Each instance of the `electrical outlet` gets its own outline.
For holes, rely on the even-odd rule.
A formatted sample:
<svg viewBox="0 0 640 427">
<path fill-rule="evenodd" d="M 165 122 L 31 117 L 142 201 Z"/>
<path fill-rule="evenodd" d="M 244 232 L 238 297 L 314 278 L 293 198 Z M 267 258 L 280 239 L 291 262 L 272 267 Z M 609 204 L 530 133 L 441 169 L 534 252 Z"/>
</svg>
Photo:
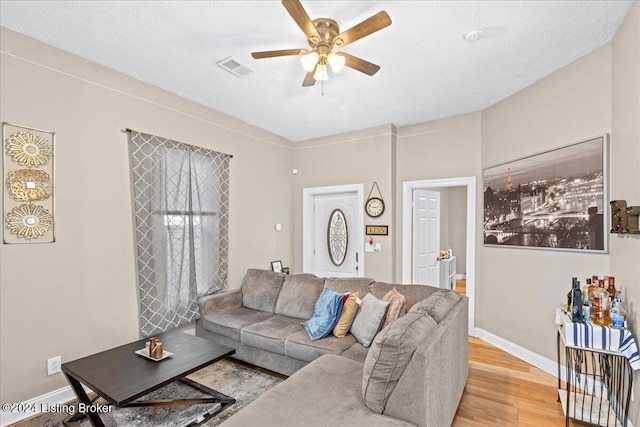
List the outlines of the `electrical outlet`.
<svg viewBox="0 0 640 427">
<path fill-rule="evenodd" d="M 55 374 L 61 372 L 61 356 L 57 356 L 52 358 L 47 359 L 47 375 L 50 376 Z"/>
</svg>

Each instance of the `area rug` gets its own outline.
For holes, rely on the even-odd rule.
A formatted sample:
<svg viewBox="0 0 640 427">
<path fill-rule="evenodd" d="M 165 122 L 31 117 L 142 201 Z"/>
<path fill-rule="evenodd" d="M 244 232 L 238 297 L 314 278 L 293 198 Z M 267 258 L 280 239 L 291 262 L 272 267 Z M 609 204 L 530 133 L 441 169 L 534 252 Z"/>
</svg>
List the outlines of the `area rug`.
<svg viewBox="0 0 640 427">
<path fill-rule="evenodd" d="M 202 404 L 178 406 L 123 408 L 115 408 L 109 413 L 100 415 L 107 427 L 144 427 L 148 426 L 159 427 L 182 427 L 198 425 L 204 427 L 212 427 L 218 425 L 262 394 L 283 380 L 251 369 L 226 360 L 222 360 L 192 374 L 188 378 L 226 395 L 236 399 L 236 403 L 207 420 L 209 413 L 217 410 L 216 404 Z M 206 396 L 192 387 L 176 382 L 149 394 L 144 398 L 153 400 Z M 63 427 L 64 414 L 56 413 L 44 413 L 35 417 L 13 424 L 12 427 Z M 83 427 L 91 427 L 90 421 L 85 417 L 78 422 Z"/>
</svg>

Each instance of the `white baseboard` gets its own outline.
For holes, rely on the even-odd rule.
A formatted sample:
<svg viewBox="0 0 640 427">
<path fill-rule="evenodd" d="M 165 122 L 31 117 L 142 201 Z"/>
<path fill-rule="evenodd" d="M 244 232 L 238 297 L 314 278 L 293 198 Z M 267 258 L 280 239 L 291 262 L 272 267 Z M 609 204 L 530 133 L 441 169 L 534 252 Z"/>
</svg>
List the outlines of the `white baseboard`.
<svg viewBox="0 0 640 427">
<path fill-rule="evenodd" d="M 11 424 L 36 415 L 42 412 L 42 408 L 49 408 L 61 405 L 77 398 L 70 386 L 67 386 L 17 404 L 17 408 L 29 408 L 30 412 L 10 412 L 0 411 L 0 426 L 4 427 Z M 84 387 L 87 393 L 91 392 L 89 388 Z"/>
<path fill-rule="evenodd" d="M 455 277 L 456 280 L 466 280 L 466 274 L 456 274 Z"/>
<path fill-rule="evenodd" d="M 557 378 L 558 372 L 557 362 L 549 359 L 511 342 L 505 339 L 479 328 L 475 328 L 474 335 L 479 338 L 512 355 L 552 375 Z M 564 377 L 564 373 L 560 374 Z"/>
<path fill-rule="evenodd" d="M 557 362 L 540 355 L 480 328 L 475 328 L 469 334 L 485 341 L 494 346 L 532 365 L 546 372 L 556 378 L 558 377 L 558 371 Z M 561 380 L 566 381 L 566 369 L 560 369 Z M 628 427 L 633 427 L 631 420 L 627 420 Z"/>
</svg>

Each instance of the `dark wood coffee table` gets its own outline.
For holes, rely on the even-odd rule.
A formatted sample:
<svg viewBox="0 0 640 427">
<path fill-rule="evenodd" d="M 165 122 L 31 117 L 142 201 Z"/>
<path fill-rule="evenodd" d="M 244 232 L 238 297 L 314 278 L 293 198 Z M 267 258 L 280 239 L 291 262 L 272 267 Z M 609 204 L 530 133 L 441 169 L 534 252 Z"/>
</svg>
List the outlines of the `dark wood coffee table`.
<svg viewBox="0 0 640 427">
<path fill-rule="evenodd" d="M 135 351 L 144 349 L 147 338 L 63 364 L 62 370 L 80 402 L 88 408 L 92 407 L 92 401 L 81 385 L 85 385 L 97 394 L 96 398 L 101 397 L 116 407 L 175 405 L 199 403 L 221 403 L 218 413 L 234 403 L 234 399 L 183 377 L 235 353 L 234 349 L 214 343 L 205 339 L 180 332 L 171 331 L 156 336 L 162 340 L 164 350 L 174 353 L 173 356 L 160 361 L 153 361 L 136 354 Z M 208 394 L 211 398 L 153 401 L 137 401 L 137 399 L 176 380 L 179 380 Z M 87 411 L 86 415 L 95 427 L 105 427 L 97 411 Z M 64 422 L 72 422 L 86 414 L 75 413 Z"/>
</svg>

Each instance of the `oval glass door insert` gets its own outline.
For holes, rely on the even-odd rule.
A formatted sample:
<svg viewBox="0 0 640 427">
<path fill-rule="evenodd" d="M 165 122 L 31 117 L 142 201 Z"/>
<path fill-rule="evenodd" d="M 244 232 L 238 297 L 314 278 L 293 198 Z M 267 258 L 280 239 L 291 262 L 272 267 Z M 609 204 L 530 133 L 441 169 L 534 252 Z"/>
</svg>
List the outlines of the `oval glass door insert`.
<svg viewBox="0 0 640 427">
<path fill-rule="evenodd" d="M 330 215 L 328 225 L 328 248 L 329 256 L 333 264 L 337 266 L 342 265 L 346 258 L 348 243 L 348 235 L 346 219 L 343 212 L 339 209 L 334 209 Z"/>
</svg>

